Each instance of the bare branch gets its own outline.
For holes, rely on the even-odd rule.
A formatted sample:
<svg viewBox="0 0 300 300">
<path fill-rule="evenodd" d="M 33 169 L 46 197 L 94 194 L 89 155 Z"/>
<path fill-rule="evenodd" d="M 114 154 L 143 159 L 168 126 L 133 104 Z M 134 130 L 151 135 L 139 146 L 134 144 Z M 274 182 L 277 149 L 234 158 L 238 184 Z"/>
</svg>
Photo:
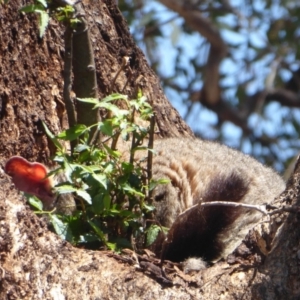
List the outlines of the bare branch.
<svg viewBox="0 0 300 300">
<path fill-rule="evenodd" d="M 222 38 L 219 31 L 209 19 L 204 17 L 200 10 L 194 5 L 190 5 L 186 1 L 182 1 L 178 0 L 177 1 L 169 0 L 160 0 L 160 2 L 183 17 L 188 25 L 195 30 L 201 34 L 210 44 L 210 48 L 208 57 L 208 61 L 205 68 L 204 84 L 203 85 L 202 95 L 207 103 L 213 105 L 220 102 L 220 93 L 219 82 L 220 78 L 219 71 L 219 67 L 222 60 L 226 55 L 227 51 L 227 47 Z"/>
<path fill-rule="evenodd" d="M 290 107 L 300 107 L 300 96 L 295 93 L 286 89 L 274 89 L 268 93 L 266 97 L 266 101 L 270 102 L 271 101 L 276 101 L 280 103 L 285 106 Z"/>
<path fill-rule="evenodd" d="M 262 213 L 263 214 L 268 215 L 268 212 L 266 208 L 266 205 L 252 205 L 243 203 L 218 201 L 213 201 L 211 202 L 205 202 L 200 204 L 200 206 L 206 207 L 211 206 L 226 206 L 239 208 L 240 207 L 244 208 L 248 208 L 256 210 Z"/>
</svg>

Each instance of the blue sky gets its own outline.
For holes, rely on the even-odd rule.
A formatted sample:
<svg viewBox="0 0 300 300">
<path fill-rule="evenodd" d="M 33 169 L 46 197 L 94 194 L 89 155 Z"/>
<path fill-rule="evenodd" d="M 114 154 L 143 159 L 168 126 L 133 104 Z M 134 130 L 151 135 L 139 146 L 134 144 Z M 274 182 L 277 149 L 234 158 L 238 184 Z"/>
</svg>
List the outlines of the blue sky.
<svg viewBox="0 0 300 300">
<path fill-rule="evenodd" d="M 248 18 L 252 13 L 242 0 L 229 1 L 238 7 L 243 18 L 238 19 L 233 14 L 220 18 L 220 23 L 224 24 L 221 33 L 224 40 L 229 46 L 232 56 L 224 59 L 220 67 L 220 73 L 226 75 L 221 84 L 227 87 L 223 97 L 236 104 L 238 100 L 235 95 L 237 86 L 243 84 L 247 93 L 252 94 L 264 88 L 273 68 L 276 68 L 277 61 L 276 54 L 278 50 L 269 45 L 273 51 L 255 63 L 245 64 L 247 60 L 251 61 L 256 53 L 249 45 L 250 44 L 258 49 L 266 47 L 268 40 L 266 33 L 269 20 L 287 14 L 287 10 L 279 6 L 280 1 L 274 1 L 270 10 L 264 10 L 264 1 L 253 0 L 253 8 L 264 13 L 262 18 L 252 17 L 250 22 Z M 168 19 L 172 21 L 160 27 L 164 36 L 158 39 L 158 47 L 155 54 L 160 60 L 160 71 L 165 77 L 170 76 L 174 73 L 174 60 L 176 56 L 176 46 L 181 46 L 183 50 L 180 59 L 181 65 L 186 66 L 193 76 L 194 69 L 189 67 L 189 60 L 196 56 L 200 63 L 206 61 L 208 50 L 203 39 L 198 33 L 188 34 L 183 33 L 181 27 L 184 21 L 174 13 L 155 1 L 147 1 L 145 7 L 144 13 L 154 11 L 163 25 Z M 277 136 L 281 132 L 288 133 L 293 135 L 297 134 L 294 127 L 285 122 L 284 127 L 282 120 L 291 114 L 300 120 L 300 113 L 298 109 L 290 110 L 274 102 L 265 107 L 263 113 L 259 110 L 249 118 L 249 127 L 254 129 L 257 135 Z M 217 121 L 217 115 L 199 104 L 195 104 L 187 120 L 188 125 L 195 131 L 201 132 L 204 138 L 216 139 L 220 133 L 214 128 Z M 222 128 L 223 140 L 230 146 L 238 148 L 247 153 L 258 154 L 265 150 L 257 146 L 253 147 L 249 139 L 243 139 L 241 129 L 227 121 Z M 186 116 L 187 106 L 181 101 L 185 95 L 181 95 L 170 89 L 164 89 L 167 97 L 182 116 Z M 283 140 L 279 140 L 275 150 L 284 158 L 294 155 L 295 150 L 289 149 Z M 225 28 L 226 24 L 235 25 L 239 21 L 243 28 L 238 33 Z M 295 62 L 295 57 L 293 52 L 288 52 L 284 59 L 288 62 Z M 291 77 L 291 72 L 282 69 L 279 74 L 286 80 Z M 185 77 L 178 75 L 175 82 L 185 87 Z M 201 89 L 201 80 L 193 87 L 197 90 Z M 142 42 L 139 45 L 145 53 L 146 46 Z M 296 61 L 295 68 L 299 68 L 299 62 Z"/>
</svg>

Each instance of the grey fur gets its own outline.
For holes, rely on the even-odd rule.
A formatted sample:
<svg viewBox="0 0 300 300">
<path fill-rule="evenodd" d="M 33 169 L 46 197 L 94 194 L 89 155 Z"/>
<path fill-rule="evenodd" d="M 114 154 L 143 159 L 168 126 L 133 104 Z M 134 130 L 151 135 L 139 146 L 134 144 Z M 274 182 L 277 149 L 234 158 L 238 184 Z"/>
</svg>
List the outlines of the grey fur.
<svg viewBox="0 0 300 300">
<path fill-rule="evenodd" d="M 179 214 L 200 201 L 210 201 L 214 200 L 236 201 L 249 204 L 258 204 L 269 203 L 284 190 L 285 184 L 281 177 L 271 169 L 263 165 L 251 157 L 240 152 L 223 145 L 213 142 L 190 138 L 167 138 L 169 139 L 156 140 L 154 146 L 156 154 L 153 159 L 153 179 L 168 178 L 170 183 L 158 186 L 154 191 L 153 196 L 156 209 L 156 217 L 160 224 L 167 227 L 171 227 Z M 225 246 L 221 253 L 215 258 L 224 257 L 230 253 L 236 248 L 247 233 L 262 217 L 262 214 L 255 210 L 243 209 L 242 213 L 227 227 L 218 233 L 217 239 L 222 242 Z M 243 183 L 240 188 L 245 190 L 241 195 L 241 199 L 209 199 L 210 195 L 215 193 L 214 181 L 223 181 L 225 187 L 230 184 L 232 174 Z"/>
<path fill-rule="evenodd" d="M 185 274 L 191 274 L 195 272 L 197 273 L 198 272 L 207 268 L 207 263 L 200 258 L 192 257 L 187 259 L 182 263 L 183 270 Z"/>
</svg>

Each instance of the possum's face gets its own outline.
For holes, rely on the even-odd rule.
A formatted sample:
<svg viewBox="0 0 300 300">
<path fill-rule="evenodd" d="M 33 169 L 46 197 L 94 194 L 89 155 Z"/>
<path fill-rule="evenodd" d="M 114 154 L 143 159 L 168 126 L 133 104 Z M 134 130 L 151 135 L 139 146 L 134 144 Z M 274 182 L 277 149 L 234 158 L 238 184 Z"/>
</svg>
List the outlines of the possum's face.
<svg viewBox="0 0 300 300">
<path fill-rule="evenodd" d="M 153 203 L 156 209 L 155 215 L 158 222 L 163 226 L 170 228 L 177 216 L 181 211 L 181 202 L 182 204 L 181 194 L 179 188 L 175 186 L 170 182 L 170 183 L 158 185 L 154 190 L 152 195 L 154 200 Z"/>
</svg>

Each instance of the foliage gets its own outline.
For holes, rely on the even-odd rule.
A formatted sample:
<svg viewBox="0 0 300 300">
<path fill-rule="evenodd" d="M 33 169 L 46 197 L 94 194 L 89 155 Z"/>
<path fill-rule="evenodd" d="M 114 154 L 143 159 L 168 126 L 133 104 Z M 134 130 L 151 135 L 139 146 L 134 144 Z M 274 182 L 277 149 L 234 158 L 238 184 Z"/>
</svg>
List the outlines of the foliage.
<svg viewBox="0 0 300 300">
<path fill-rule="evenodd" d="M 65 182 L 59 183 L 56 187 L 57 194 L 73 193 L 77 201 L 78 208 L 72 215 L 54 214 L 50 213 L 50 219 L 58 235 L 74 244 L 84 244 L 88 247 L 103 245 L 111 249 L 117 250 L 123 247 L 131 247 L 129 240 L 132 236 L 136 239 L 146 233 L 145 218 L 154 209 L 147 198 L 148 191 L 164 181 L 153 182 L 147 178 L 147 148 L 144 140 L 149 138 L 150 130 L 149 120 L 153 114 L 151 106 L 146 102 L 146 98 L 140 94 L 136 100 L 128 100 L 126 95 L 114 94 L 100 100 L 91 98 L 78 100 L 94 104 L 95 108 L 100 107 L 106 109 L 111 116 L 104 121 L 94 125 L 101 135 L 103 142 L 97 146 L 88 143 L 90 128 L 82 124 L 66 130 L 55 136 L 46 128 L 47 133 L 57 148 L 57 153 L 54 159 L 61 167 L 52 172 L 52 174 L 64 173 Z M 65 150 L 60 140 L 71 141 L 79 139 L 78 144 L 72 156 Z M 126 142 L 128 152 L 123 155 L 115 146 L 120 142 Z M 121 109 L 116 106 L 115 101 L 121 101 L 126 104 L 127 109 Z M 139 119 L 148 121 L 146 127 L 135 121 L 137 114 Z M 33 203 L 38 210 L 42 209 Z M 155 233 L 150 232 L 152 237 Z"/>
<path fill-rule="evenodd" d="M 216 107 L 208 106 L 200 95 L 205 81 L 208 62 L 208 55 L 211 45 L 207 38 L 190 26 L 189 14 L 184 18 L 161 4 L 171 1 L 146 1 L 140 0 L 130 1 L 119 1 L 119 6 L 128 21 L 136 41 L 146 54 L 151 65 L 160 78 L 168 97 L 187 122 L 199 136 L 210 139 L 218 139 L 223 142 L 255 156 L 264 162 L 272 165 L 281 171 L 285 169 L 297 152 L 300 146 L 299 136 L 300 114 L 299 108 L 300 74 L 299 56 L 300 52 L 298 43 L 300 28 L 299 18 L 300 6 L 299 2 L 292 0 L 273 1 L 269 0 L 241 1 L 176 1 L 176 6 L 184 5 L 186 10 L 190 7 L 207 21 L 207 30 L 211 29 L 220 34 L 227 48 L 227 53 L 219 65 L 219 84 L 221 100 Z"/>
<path fill-rule="evenodd" d="M 49 15 L 47 11 L 47 6 L 48 8 L 47 2 L 44 0 L 35 0 L 34 3 L 23 7 L 20 10 L 20 12 L 31 13 L 37 13 L 39 16 L 39 28 L 40 36 L 41 38 L 44 34 L 49 22 Z"/>
<path fill-rule="evenodd" d="M 79 22 L 79 19 L 74 17 L 75 11 L 72 5 L 67 5 L 68 3 L 62 2 L 62 6 L 54 5 L 51 1 L 43 0 L 34 0 L 32 4 L 24 6 L 20 8 L 20 12 L 31 13 L 37 13 L 39 17 L 39 27 L 40 37 L 42 38 L 44 35 L 50 19 L 50 16 L 54 16 L 57 20 L 64 23 L 68 23 L 72 26 Z"/>
</svg>

